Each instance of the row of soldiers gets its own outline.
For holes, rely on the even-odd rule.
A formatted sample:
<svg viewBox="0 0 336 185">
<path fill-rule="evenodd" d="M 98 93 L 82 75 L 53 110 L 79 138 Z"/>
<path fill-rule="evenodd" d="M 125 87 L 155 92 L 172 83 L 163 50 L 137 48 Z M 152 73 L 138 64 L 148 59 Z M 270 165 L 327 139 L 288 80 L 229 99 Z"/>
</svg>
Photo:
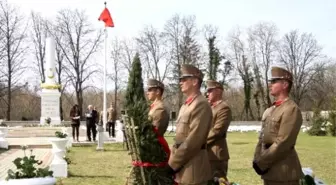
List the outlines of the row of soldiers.
<svg viewBox="0 0 336 185">
<path fill-rule="evenodd" d="M 180 86 L 182 93 L 187 97 L 179 112 L 176 122 L 176 134 L 171 152 L 166 169 L 169 174 L 175 177 L 175 181 L 180 185 L 206 185 L 209 180 L 216 178 L 224 178 L 227 182 L 228 162 L 230 157 L 226 140 L 228 128 L 232 119 L 232 113 L 230 108 L 222 97 L 224 89 L 222 85 L 216 81 L 210 80 L 206 82 L 207 90 L 207 97 L 202 96 L 200 89 L 203 82 L 203 74 L 197 67 L 190 65 L 181 65 Z M 299 159 L 294 147 L 302 122 L 302 118 L 301 111 L 293 100 L 289 99 L 289 94 L 292 84 L 293 78 L 291 73 L 283 68 L 273 67 L 271 71 L 272 76 L 269 83 L 270 93 L 276 100 L 271 107 L 265 111 L 262 117 L 262 128 L 251 165 L 257 174 L 261 176 L 265 185 L 299 185 L 299 181 L 303 176 Z M 164 91 L 164 83 L 154 79 L 149 79 L 147 93 L 148 99 L 153 102 L 150 108 L 149 116 L 152 121 L 154 126 L 159 130 L 159 134 L 163 136 L 167 129 L 169 120 L 169 115 L 162 99 L 162 95 Z"/>
</svg>

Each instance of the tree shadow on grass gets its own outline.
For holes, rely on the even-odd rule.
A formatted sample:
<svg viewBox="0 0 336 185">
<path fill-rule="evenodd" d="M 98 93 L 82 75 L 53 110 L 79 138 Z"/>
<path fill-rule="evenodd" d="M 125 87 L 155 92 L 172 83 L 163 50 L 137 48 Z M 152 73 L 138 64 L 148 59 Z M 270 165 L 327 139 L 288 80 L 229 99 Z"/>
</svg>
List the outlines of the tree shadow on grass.
<svg viewBox="0 0 336 185">
<path fill-rule="evenodd" d="M 112 175 L 84 175 L 74 174 L 70 172 L 68 173 L 68 177 L 79 178 L 102 178 L 115 179 L 116 177 Z"/>
<path fill-rule="evenodd" d="M 248 142 L 233 142 L 230 144 L 235 145 L 245 145 L 250 143 Z"/>
</svg>

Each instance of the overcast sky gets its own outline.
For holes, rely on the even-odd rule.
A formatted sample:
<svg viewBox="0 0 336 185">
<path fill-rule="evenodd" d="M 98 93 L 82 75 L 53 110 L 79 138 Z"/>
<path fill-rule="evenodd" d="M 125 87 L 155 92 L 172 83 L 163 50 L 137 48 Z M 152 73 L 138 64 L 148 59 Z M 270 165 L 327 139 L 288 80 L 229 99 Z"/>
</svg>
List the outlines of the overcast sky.
<svg viewBox="0 0 336 185">
<path fill-rule="evenodd" d="M 233 0 L 137 0 L 107 0 L 107 6 L 111 13 L 115 23 L 115 28 L 109 30 L 109 34 L 124 37 L 131 37 L 136 36 L 143 26 L 147 24 L 151 24 L 155 27 L 161 29 L 166 21 L 175 13 L 179 13 L 183 15 L 196 15 L 198 28 L 205 24 L 212 24 L 218 26 L 220 36 L 226 37 L 230 29 L 237 25 L 244 27 L 250 26 L 260 21 L 272 21 L 279 27 L 281 35 L 293 29 L 298 29 L 302 32 L 308 32 L 313 34 L 324 49 L 323 52 L 328 55 L 336 58 L 336 1 L 334 0 Z M 7 0 L 11 4 L 19 5 L 21 11 L 28 15 L 31 10 L 41 12 L 42 16 L 51 18 L 55 16 L 57 11 L 62 8 L 72 8 L 85 9 L 95 27 L 103 27 L 103 23 L 97 20 L 104 7 L 104 1 L 100 0 Z"/>
</svg>

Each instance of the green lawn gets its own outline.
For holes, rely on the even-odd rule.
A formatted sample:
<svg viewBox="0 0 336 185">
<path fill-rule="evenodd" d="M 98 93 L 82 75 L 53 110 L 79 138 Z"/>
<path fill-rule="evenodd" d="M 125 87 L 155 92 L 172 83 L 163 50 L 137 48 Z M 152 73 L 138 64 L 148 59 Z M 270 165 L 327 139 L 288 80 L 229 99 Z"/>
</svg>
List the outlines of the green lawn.
<svg viewBox="0 0 336 185">
<path fill-rule="evenodd" d="M 72 162 L 69 166 L 69 176 L 70 177 L 58 180 L 58 185 L 93 185 L 97 184 L 106 185 L 123 185 L 130 170 L 130 164 L 131 160 L 126 150 L 125 152 L 121 144 L 111 144 L 105 146 L 106 151 L 102 152 L 95 151 L 95 147 L 72 147 L 68 155 Z M 314 171 L 317 177 L 323 180 L 328 184 L 336 184 L 335 175 L 336 170 L 335 167 L 335 138 L 331 137 L 313 137 L 302 133 L 299 137 L 296 148 L 298 152 L 303 167 L 311 167 Z M 231 158 L 229 162 L 229 179 L 239 183 L 242 185 L 257 185 L 262 184 L 260 177 L 255 174 L 251 166 L 251 162 L 256 142 L 257 134 L 252 132 L 250 133 L 229 133 L 227 137 L 228 139 L 230 154 Z M 166 138 L 171 145 L 173 136 L 167 135 Z"/>
</svg>

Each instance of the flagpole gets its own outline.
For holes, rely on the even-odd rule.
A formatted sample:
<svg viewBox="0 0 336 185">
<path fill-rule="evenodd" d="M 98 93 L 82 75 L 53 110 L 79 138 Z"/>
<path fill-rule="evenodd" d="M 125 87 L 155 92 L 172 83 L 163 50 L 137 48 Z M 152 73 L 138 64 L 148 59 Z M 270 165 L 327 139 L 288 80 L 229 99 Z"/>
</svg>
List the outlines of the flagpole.
<svg viewBox="0 0 336 185">
<path fill-rule="evenodd" d="M 107 80 L 106 78 L 107 74 L 107 68 L 106 70 L 107 64 L 107 38 L 108 36 L 106 27 L 105 26 L 104 33 L 105 34 L 104 41 L 104 92 L 103 107 L 104 113 L 103 115 L 104 131 L 106 130 L 107 118 L 107 106 L 106 108 L 107 102 L 106 92 Z"/>
<path fill-rule="evenodd" d="M 107 72 L 107 39 L 108 35 L 107 32 L 107 28 L 105 25 L 104 32 L 104 75 L 103 84 L 104 82 L 103 89 L 104 89 L 103 96 L 103 125 L 100 127 L 104 129 L 98 132 L 99 136 L 98 141 L 97 150 L 104 150 L 103 146 L 104 140 L 104 132 L 106 131 L 107 117 L 107 110 L 106 106 L 107 102 L 106 94 L 107 78 L 106 80 Z M 106 9 L 106 2 L 104 2 L 105 6 Z"/>
</svg>

